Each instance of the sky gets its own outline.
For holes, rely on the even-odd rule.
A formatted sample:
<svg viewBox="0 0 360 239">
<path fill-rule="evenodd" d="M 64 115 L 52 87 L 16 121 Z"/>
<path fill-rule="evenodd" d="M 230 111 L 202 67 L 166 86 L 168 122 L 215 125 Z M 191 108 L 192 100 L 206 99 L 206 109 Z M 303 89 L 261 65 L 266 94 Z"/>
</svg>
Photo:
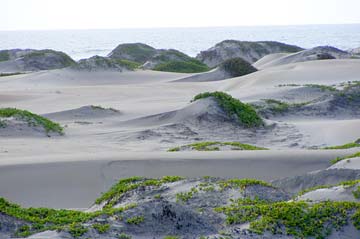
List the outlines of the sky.
<svg viewBox="0 0 360 239">
<path fill-rule="evenodd" d="M 318 24 L 337 24 L 360 23 L 360 0 L 215 0 L 97 0 L 0 0 L 0 6 L 2 10 L 0 16 L 0 30 L 44 30 L 67 29 L 102 29 L 135 28 L 182 27 L 242 26 L 265 25 L 295 25 Z"/>
</svg>

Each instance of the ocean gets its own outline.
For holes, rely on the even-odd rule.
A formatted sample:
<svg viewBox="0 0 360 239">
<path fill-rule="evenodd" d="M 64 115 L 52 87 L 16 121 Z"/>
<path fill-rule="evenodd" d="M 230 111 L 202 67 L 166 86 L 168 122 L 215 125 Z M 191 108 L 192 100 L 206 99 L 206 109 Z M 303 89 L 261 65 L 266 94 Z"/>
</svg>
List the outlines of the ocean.
<svg viewBox="0 0 360 239">
<path fill-rule="evenodd" d="M 52 49 L 62 51 L 68 54 L 72 57 L 77 60 L 95 55 L 105 56 L 120 43 L 127 43 L 140 42 L 148 44 L 156 48 L 171 48 L 179 50 L 189 55 L 194 56 L 201 51 L 209 48 L 219 42 L 228 39 L 252 41 L 258 41 L 265 40 L 278 41 L 290 44 L 294 44 L 305 48 L 309 48 L 322 45 L 330 45 L 345 50 L 360 47 L 360 24 L 352 24 L 348 25 L 321 25 L 287 26 L 214 27 L 200 28 L 168 28 L 146 29 L 125 29 L 103 30 L 64 30 L 42 31 L 0 31 L 0 49 L 26 48 L 41 49 Z"/>
</svg>

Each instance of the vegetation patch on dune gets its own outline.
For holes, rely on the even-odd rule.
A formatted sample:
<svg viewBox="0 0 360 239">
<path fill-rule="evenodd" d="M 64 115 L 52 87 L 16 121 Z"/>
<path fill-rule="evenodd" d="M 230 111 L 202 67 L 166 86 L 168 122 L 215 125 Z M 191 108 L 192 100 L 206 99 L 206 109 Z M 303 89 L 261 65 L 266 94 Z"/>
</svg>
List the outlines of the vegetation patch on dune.
<svg viewBox="0 0 360 239">
<path fill-rule="evenodd" d="M 264 125 L 264 123 L 262 119 L 257 113 L 251 105 L 243 103 L 237 99 L 234 98 L 230 95 L 226 93 L 222 92 L 206 92 L 198 94 L 194 97 L 193 101 L 210 97 L 213 97 L 229 116 L 231 117 L 235 116 L 239 122 L 241 124 L 249 128 L 258 127 Z"/>
<path fill-rule="evenodd" d="M 120 199 L 123 194 L 129 191 L 134 190 L 140 187 L 145 186 L 160 186 L 166 183 L 174 182 L 178 181 L 183 180 L 183 178 L 178 176 L 165 176 L 160 179 L 145 179 L 141 177 L 133 177 L 120 180 L 118 183 L 111 187 L 109 191 L 106 192 L 100 197 L 96 200 L 96 203 L 99 204 L 106 202 L 105 208 L 110 208 Z"/>
<path fill-rule="evenodd" d="M 153 70 L 160 71 L 169 72 L 188 73 L 197 73 L 209 71 L 210 69 L 208 66 L 195 59 L 194 59 L 190 61 L 171 61 L 159 64 L 155 66 Z"/>
<path fill-rule="evenodd" d="M 26 121 L 30 126 L 40 126 L 44 128 L 46 132 L 47 133 L 52 132 L 59 133 L 61 136 L 64 132 L 63 131 L 63 127 L 59 124 L 52 121 L 46 118 L 32 113 L 26 110 L 22 110 L 14 108 L 0 108 L 0 118 L 7 118 L 14 117 L 14 118 Z"/>
<path fill-rule="evenodd" d="M 337 158 L 330 161 L 332 163 L 330 164 L 335 164 L 343 160 L 348 160 L 352 158 L 360 157 L 360 152 L 357 152 L 357 153 L 343 157 L 337 157 Z"/>
<path fill-rule="evenodd" d="M 335 87 L 326 85 L 312 84 L 307 84 L 304 86 L 308 87 L 321 89 L 319 90 L 324 91 L 329 91 L 334 92 L 338 91 Z"/>
<path fill-rule="evenodd" d="M 195 143 L 169 149 L 168 152 L 175 152 L 180 151 L 183 149 L 187 149 L 199 151 L 219 151 L 221 146 L 228 146 L 233 150 L 267 150 L 267 148 L 259 147 L 247 144 L 243 144 L 239 142 L 224 142 L 214 141 L 212 142 L 203 142 Z"/>
<path fill-rule="evenodd" d="M 289 103 L 273 99 L 266 99 L 262 100 L 268 105 L 268 110 L 276 114 L 280 114 L 288 111 L 291 109 L 298 108 L 306 105 L 310 103 L 311 102 L 295 103 Z"/>
<path fill-rule="evenodd" d="M 226 214 L 226 222 L 231 225 L 237 224 L 250 223 L 250 230 L 261 235 L 266 231 L 272 232 L 274 234 L 283 234 L 292 235 L 298 238 L 324 238 L 330 235 L 333 229 L 337 230 L 348 224 L 349 220 L 349 215 L 353 214 L 350 219 L 356 228 L 360 229 L 360 204 L 349 202 L 323 202 L 314 204 L 310 204 L 305 202 L 269 202 L 257 199 L 253 200 L 238 200 L 228 206 L 221 207 L 214 209 L 218 212 Z M 351 212 L 356 211 L 355 214 Z"/>
<path fill-rule="evenodd" d="M 2 50 L 4 51 L 0 51 L 0 62 L 5 61 L 6 61 L 10 60 L 10 56 L 7 50 Z"/>
<path fill-rule="evenodd" d="M 325 147 L 324 149 L 330 150 L 339 149 L 348 149 L 353 148 L 360 147 L 360 139 L 359 139 L 354 142 L 348 143 L 343 145 L 333 146 Z"/>
<path fill-rule="evenodd" d="M 257 69 L 250 64 L 250 63 L 245 60 L 241 58 L 233 58 L 228 60 L 227 60 L 220 65 L 220 69 L 221 69 L 228 73 L 233 77 L 237 77 L 253 73 L 257 71 Z"/>
<path fill-rule="evenodd" d="M 25 74 L 21 72 L 12 72 L 10 73 L 0 73 L 0 77 L 3 77 L 16 75 Z"/>
<path fill-rule="evenodd" d="M 335 187 L 337 186 L 352 187 L 359 183 L 360 183 L 360 180 L 349 180 L 351 181 L 346 181 L 338 183 L 339 184 L 329 185 L 321 185 L 303 190 L 297 194 L 297 196 L 301 196 L 309 192 L 314 191 L 319 189 L 323 189 Z"/>
</svg>

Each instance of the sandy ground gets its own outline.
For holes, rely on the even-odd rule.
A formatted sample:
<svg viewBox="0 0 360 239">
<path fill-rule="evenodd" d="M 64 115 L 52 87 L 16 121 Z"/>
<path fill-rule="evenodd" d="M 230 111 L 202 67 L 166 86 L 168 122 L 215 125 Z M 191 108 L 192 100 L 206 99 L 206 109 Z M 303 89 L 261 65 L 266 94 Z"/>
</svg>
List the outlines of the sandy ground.
<svg viewBox="0 0 360 239">
<path fill-rule="evenodd" d="M 184 82 L 178 81 L 191 76 L 187 74 L 164 73 L 149 71 L 142 71 L 121 73 L 115 72 L 82 72 L 66 70 L 55 70 L 0 78 L 0 107 L 15 107 L 46 115 L 65 126 L 65 136 L 52 137 L 30 136 L 25 137 L 18 133 L 6 137 L 0 133 L 0 195 L 25 205 L 81 208 L 86 207 L 103 191 L 107 189 L 117 178 L 136 175 L 149 176 L 174 175 L 197 176 L 204 175 L 271 179 L 301 174 L 306 172 L 328 168 L 330 159 L 348 154 L 350 152 L 303 150 L 311 147 L 344 144 L 360 138 L 360 132 L 352 130 L 360 127 L 360 119 L 355 118 L 337 119 L 313 119 L 298 117 L 294 119 L 271 120 L 266 122 L 273 127 L 256 131 L 247 131 L 228 125 L 223 128 L 219 125 L 194 121 L 194 115 L 190 101 L 198 93 L 218 90 L 225 91 L 245 102 L 252 102 L 264 99 L 292 95 L 292 101 L 305 101 L 308 96 L 317 97 L 313 92 L 294 93 L 293 87 L 279 87 L 280 84 L 339 84 L 344 82 L 360 80 L 360 60 L 331 60 L 299 63 L 270 68 L 242 77 L 219 81 L 203 82 Z M 199 141 L 210 140 L 230 141 L 235 140 L 273 149 L 266 152 L 247 152 L 171 153 L 165 152 L 168 148 Z M 107 114 L 106 112 L 84 113 L 82 106 L 97 105 L 117 109 L 119 114 Z M 163 119 L 173 114 L 181 115 L 170 122 Z"/>
</svg>

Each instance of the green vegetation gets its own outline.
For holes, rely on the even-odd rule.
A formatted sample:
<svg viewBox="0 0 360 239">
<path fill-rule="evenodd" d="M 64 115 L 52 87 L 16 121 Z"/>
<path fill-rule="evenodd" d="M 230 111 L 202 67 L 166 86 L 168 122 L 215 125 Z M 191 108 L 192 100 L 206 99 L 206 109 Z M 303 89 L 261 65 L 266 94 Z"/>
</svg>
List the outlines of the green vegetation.
<svg viewBox="0 0 360 239">
<path fill-rule="evenodd" d="M 191 150 L 202 151 L 218 151 L 220 150 L 219 146 L 231 146 L 233 151 L 234 150 L 268 150 L 265 148 L 259 147 L 251 145 L 239 143 L 240 142 L 221 142 L 216 141 L 212 142 L 201 142 L 187 145 L 179 147 L 175 147 L 168 150 L 168 152 L 174 152 L 181 151 L 182 148 L 191 148 Z"/>
<path fill-rule="evenodd" d="M 111 208 L 119 199 L 125 193 L 129 191 L 134 190 L 140 187 L 145 186 L 160 186 L 166 183 L 174 182 L 178 181 L 183 180 L 183 178 L 178 176 L 165 176 L 160 179 L 145 179 L 141 177 L 134 177 L 123 179 L 122 179 L 116 184 L 110 188 L 110 190 L 105 193 L 99 198 L 96 201 L 97 205 L 105 201 L 107 201 L 105 208 Z"/>
<path fill-rule="evenodd" d="M 180 237 L 176 236 L 166 236 L 162 239 L 180 239 Z"/>
<path fill-rule="evenodd" d="M 360 199 L 360 186 L 359 186 L 355 189 L 357 190 L 352 191 L 353 196 L 357 199 Z"/>
<path fill-rule="evenodd" d="M 0 62 L 5 61 L 6 61 L 10 60 L 10 56 L 7 50 L 4 50 L 0 51 Z"/>
<path fill-rule="evenodd" d="M 353 148 L 360 147 L 359 139 L 353 142 L 342 145 L 337 146 L 333 146 L 322 148 L 325 149 L 329 150 L 338 149 L 348 149 Z"/>
<path fill-rule="evenodd" d="M 156 53 L 156 49 L 152 47 L 145 44 L 139 43 L 131 43 L 129 44 L 121 44 L 115 48 L 112 52 L 110 57 L 114 59 L 124 59 L 133 61 L 138 63 L 143 64 Z"/>
<path fill-rule="evenodd" d="M 5 118 L 14 117 L 14 118 L 26 121 L 29 125 L 30 126 L 41 126 L 45 129 L 46 133 L 53 132 L 58 133 L 63 136 L 63 128 L 59 124 L 41 116 L 37 115 L 25 110 L 21 110 L 14 108 L 0 108 L 0 118 Z"/>
<path fill-rule="evenodd" d="M 131 224 L 138 225 L 144 221 L 144 216 L 134 216 L 136 217 L 129 218 L 125 221 L 129 224 Z"/>
<path fill-rule="evenodd" d="M 343 157 L 337 157 L 336 159 L 332 160 L 331 159 L 331 164 L 335 164 L 343 160 L 349 159 L 357 157 L 360 157 L 360 152 L 357 152 L 357 153 Z"/>
<path fill-rule="evenodd" d="M 221 69 L 229 73 L 233 77 L 237 77 L 245 75 L 250 74 L 257 71 L 257 69 L 250 64 L 250 63 L 245 60 L 241 58 L 234 58 L 227 60 L 220 65 L 220 69 Z"/>
<path fill-rule="evenodd" d="M 71 235 L 76 238 L 80 237 L 86 233 L 89 230 L 80 224 L 78 223 L 72 223 L 69 227 L 69 229 L 68 230 Z"/>
<path fill-rule="evenodd" d="M 81 224 L 87 222 L 92 219 L 99 216 L 104 215 L 110 216 L 115 214 L 120 213 L 135 206 L 135 204 L 130 204 L 123 208 L 110 208 L 99 211 L 88 213 L 79 211 L 67 210 L 62 209 L 60 210 L 45 208 L 23 208 L 16 204 L 11 203 L 3 198 L 0 198 L 0 213 L 31 223 L 31 227 L 30 225 L 23 228 L 16 233 L 20 236 L 35 234 L 34 233 L 46 230 L 68 230 L 72 235 L 76 236 L 80 236 L 86 232 L 88 228 L 84 228 Z M 107 226 L 104 224 L 99 230 L 106 230 Z"/>
<path fill-rule="evenodd" d="M 176 194 L 176 198 L 177 202 L 186 202 L 191 199 L 194 195 L 194 194 L 198 193 L 198 191 L 194 186 L 190 191 L 186 192 L 181 192 Z"/>
<path fill-rule="evenodd" d="M 3 120 L 0 119 L 0 128 L 5 128 L 7 125 L 7 123 Z"/>
<path fill-rule="evenodd" d="M 25 74 L 21 72 L 12 72 L 10 73 L 0 73 L 0 77 L 3 77 L 16 75 Z"/>
<path fill-rule="evenodd" d="M 310 103 L 311 102 L 295 103 L 291 103 L 293 104 L 288 103 L 273 99 L 264 99 L 265 103 L 269 105 L 269 110 L 273 112 L 274 113 L 278 113 L 280 114 L 285 112 L 293 108 L 298 108 L 306 105 Z"/>
<path fill-rule="evenodd" d="M 97 230 L 98 233 L 103 234 L 107 232 L 110 228 L 110 225 L 108 224 L 95 223 L 97 224 L 93 224 L 92 227 Z"/>
<path fill-rule="evenodd" d="M 109 110 L 115 112 L 119 112 L 119 110 L 112 108 L 105 108 L 101 106 L 93 105 L 91 105 L 91 108 L 94 110 Z"/>
<path fill-rule="evenodd" d="M 118 239 L 132 239 L 132 236 L 128 235 L 124 233 L 121 233 L 118 237 Z"/>
<path fill-rule="evenodd" d="M 194 59 L 190 61 L 171 61 L 163 63 L 161 63 L 155 66 L 153 70 L 160 71 L 169 72 L 188 73 L 196 73 L 205 72 L 210 70 L 209 67 L 197 60 Z"/>
<path fill-rule="evenodd" d="M 239 122 L 246 127 L 250 128 L 253 127 L 258 127 L 264 125 L 264 123 L 260 116 L 259 116 L 251 105 L 243 103 L 237 99 L 234 98 L 230 95 L 223 92 L 207 92 L 196 95 L 193 100 L 194 101 L 205 98 L 213 97 L 229 116 L 231 117 L 235 116 Z"/>
<path fill-rule="evenodd" d="M 327 91 L 336 92 L 338 91 L 335 87 L 331 86 L 324 85 L 314 84 L 306 84 L 305 86 L 313 88 L 317 88 L 321 90 L 322 91 Z"/>
<path fill-rule="evenodd" d="M 243 190 L 244 189 L 249 186 L 260 185 L 260 186 L 269 187 L 273 187 L 272 185 L 264 181 L 253 179 L 243 178 L 245 179 L 231 179 L 220 181 L 218 182 L 218 186 L 219 184 L 221 190 L 224 190 L 228 188 L 235 188 Z"/>
<path fill-rule="evenodd" d="M 227 206 L 216 208 L 215 211 L 226 214 L 226 221 L 229 225 L 250 222 L 250 230 L 261 235 L 266 231 L 272 232 L 274 234 L 283 234 L 292 235 L 298 238 L 324 238 L 331 234 L 331 228 L 339 229 L 348 224 L 349 217 L 352 213 L 351 219 L 356 227 L 360 229 L 360 204 L 349 202 L 324 202 L 313 204 L 309 204 L 305 202 L 269 202 L 256 199 L 240 199 Z M 358 210 L 354 213 L 352 212 Z"/>
<path fill-rule="evenodd" d="M 46 49 L 44 50 L 40 50 L 34 51 L 23 56 L 24 61 L 31 60 L 32 60 L 35 58 L 41 58 L 46 57 L 52 55 L 56 55 L 60 57 L 58 59 L 64 67 L 65 67 L 77 64 L 76 63 L 73 59 L 63 52 Z"/>
<path fill-rule="evenodd" d="M 309 192 L 311 192 L 320 189 L 324 189 L 331 188 L 339 186 L 349 187 L 353 187 L 357 184 L 360 183 L 360 180 L 352 180 L 348 181 L 344 181 L 337 184 L 331 185 L 320 185 L 315 187 L 309 188 L 305 190 L 300 191 L 297 196 L 301 196 Z"/>
<path fill-rule="evenodd" d="M 122 59 L 118 59 L 115 61 L 121 65 L 122 65 L 128 69 L 130 70 L 134 70 L 140 67 L 142 65 L 136 62 Z"/>
</svg>

